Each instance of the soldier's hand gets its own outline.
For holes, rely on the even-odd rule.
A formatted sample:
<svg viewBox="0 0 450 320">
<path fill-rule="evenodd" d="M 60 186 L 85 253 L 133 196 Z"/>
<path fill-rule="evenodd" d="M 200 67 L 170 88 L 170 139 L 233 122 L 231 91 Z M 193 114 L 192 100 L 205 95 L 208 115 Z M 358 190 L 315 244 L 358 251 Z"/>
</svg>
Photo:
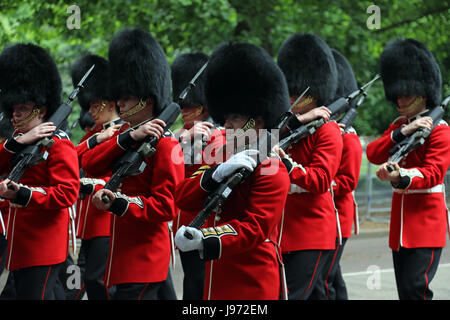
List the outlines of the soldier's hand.
<svg viewBox="0 0 450 320">
<path fill-rule="evenodd" d="M 302 123 L 305 124 L 318 119 L 322 118 L 325 120 L 323 121 L 328 121 L 330 119 L 331 115 L 331 111 L 327 108 L 324 106 L 320 106 L 322 107 L 315 108 L 311 110 L 304 114 L 298 115 L 297 116 L 298 120 Z"/>
<path fill-rule="evenodd" d="M 207 140 L 209 140 L 211 136 L 211 129 L 214 125 L 212 123 L 206 122 L 196 122 L 192 128 L 183 132 L 180 137 L 181 142 L 182 141 L 186 139 L 190 139 L 191 140 L 196 137 L 203 137 Z"/>
<path fill-rule="evenodd" d="M 56 130 L 56 126 L 54 126 L 52 122 L 45 122 L 31 129 L 31 130 L 16 138 L 16 141 L 23 144 L 31 144 L 37 141 L 47 137 L 51 136 L 54 131 Z"/>
<path fill-rule="evenodd" d="M 400 168 L 398 164 L 394 162 L 387 162 L 383 164 L 382 164 L 377 171 L 376 174 L 379 179 L 383 181 L 389 181 L 394 183 L 398 183 L 400 179 Z M 395 169 L 391 172 L 389 171 L 387 167 L 391 166 Z"/>
<path fill-rule="evenodd" d="M 417 129 L 421 128 L 425 128 L 429 130 L 431 130 L 433 123 L 432 118 L 427 116 L 426 117 L 422 117 L 415 120 L 409 124 L 402 127 L 401 132 L 404 135 L 409 135 L 416 131 Z"/>
<path fill-rule="evenodd" d="M 345 131 L 345 124 L 341 123 L 338 123 L 338 125 L 340 129 L 341 135 L 343 135 Z"/>
<path fill-rule="evenodd" d="M 107 210 L 111 207 L 113 200 L 114 202 L 115 197 L 114 193 L 112 191 L 105 189 L 101 189 L 95 193 L 92 199 L 93 204 L 100 210 Z M 109 202 L 105 202 L 104 200 L 104 196 L 106 196 L 109 198 Z"/>
<path fill-rule="evenodd" d="M 284 150 L 277 146 L 274 146 L 272 150 L 273 153 L 278 154 L 281 159 L 284 159 L 286 156 L 286 152 L 285 154 Z"/>
<path fill-rule="evenodd" d="M 131 133 L 131 137 L 136 141 L 140 141 L 148 136 L 152 136 L 158 139 L 161 137 L 164 132 L 164 128 L 166 125 L 164 121 L 160 119 L 154 119 L 148 122 L 147 122 L 142 125 L 137 129 L 132 131 Z"/>
<path fill-rule="evenodd" d="M 184 252 L 189 251 L 196 250 L 203 251 L 203 234 L 200 230 L 191 227 L 187 227 L 183 225 L 178 230 L 175 236 L 175 243 L 179 249 Z M 185 238 L 185 232 L 191 233 L 192 239 Z"/>
<path fill-rule="evenodd" d="M 121 126 L 122 125 L 118 124 L 107 128 L 108 129 L 103 130 L 98 134 L 96 138 L 98 143 L 101 143 L 106 140 L 112 137 L 114 134 Z"/>
<path fill-rule="evenodd" d="M 10 179 L 6 179 L 0 183 L 0 197 L 6 199 L 11 200 L 15 200 L 17 196 L 17 192 L 19 191 L 20 187 L 19 185 L 14 182 L 9 180 Z"/>
</svg>

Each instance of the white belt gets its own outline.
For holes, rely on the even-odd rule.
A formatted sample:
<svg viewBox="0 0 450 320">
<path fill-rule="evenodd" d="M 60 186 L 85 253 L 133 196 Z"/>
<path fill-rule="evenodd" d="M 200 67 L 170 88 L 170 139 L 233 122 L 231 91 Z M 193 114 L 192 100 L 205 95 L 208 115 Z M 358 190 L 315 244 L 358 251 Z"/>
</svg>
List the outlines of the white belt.
<svg viewBox="0 0 450 320">
<path fill-rule="evenodd" d="M 288 192 L 289 194 L 296 193 L 309 193 L 309 191 L 295 184 L 291 184 L 290 187 L 290 191 Z"/>
<path fill-rule="evenodd" d="M 401 189 L 393 188 L 393 191 L 400 194 L 417 194 L 436 193 L 444 193 L 445 189 L 445 186 L 442 184 L 440 184 L 428 189 Z"/>
</svg>

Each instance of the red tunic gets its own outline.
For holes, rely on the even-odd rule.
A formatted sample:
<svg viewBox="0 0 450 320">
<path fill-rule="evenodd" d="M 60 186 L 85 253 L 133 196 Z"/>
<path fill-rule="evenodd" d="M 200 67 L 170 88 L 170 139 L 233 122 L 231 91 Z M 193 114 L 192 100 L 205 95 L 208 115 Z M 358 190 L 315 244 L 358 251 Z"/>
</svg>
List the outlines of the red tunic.
<svg viewBox="0 0 450 320">
<path fill-rule="evenodd" d="M 445 199 L 442 190 L 424 194 L 444 183 L 444 179 L 450 163 L 450 127 L 442 120 L 435 128 L 422 146 L 408 154 L 399 164 L 401 168 L 401 186 L 393 194 L 391 210 L 389 245 L 392 250 L 399 250 L 400 246 L 407 248 L 428 247 L 444 247 L 446 243 L 447 213 Z M 400 117 L 393 122 L 380 138 L 369 144 L 366 152 L 369 161 L 375 164 L 383 164 L 389 159 L 389 151 L 394 145 L 393 134 L 407 121 L 405 117 Z"/>
<path fill-rule="evenodd" d="M 75 148 L 65 133 L 61 132 L 53 138 L 55 142 L 51 148 L 45 149 L 49 154 L 47 160 L 27 169 L 20 181 L 23 185 L 19 193 L 24 192 L 17 197 L 24 206 L 17 208 L 10 207 L 7 225 L 8 255 L 6 263 L 6 268 L 13 271 L 19 269 L 28 267 L 61 263 L 67 258 L 68 252 L 69 224 L 69 213 L 68 208 L 74 204 L 78 196 L 79 184 L 79 167 Z M 13 150 L 8 149 L 7 140 L 0 148 L 0 168 L 7 173 L 12 169 Z"/>
<path fill-rule="evenodd" d="M 77 237 L 83 239 L 91 239 L 95 237 L 108 236 L 110 235 L 110 226 L 111 216 L 108 212 L 97 209 L 92 203 L 92 197 L 95 192 L 91 193 L 93 194 L 88 195 L 83 199 L 78 199 L 77 204 L 76 229 Z M 89 132 L 81 139 L 79 144 L 76 146 L 80 164 L 84 153 L 94 147 L 89 139 L 100 132 L 104 127 L 97 126 Z M 95 178 L 95 183 L 97 183 L 95 191 L 97 191 L 109 180 L 108 176 L 95 177 L 89 176 L 85 176 L 89 178 Z M 110 125 L 114 125 L 118 121 L 113 121 L 107 124 Z"/>
<path fill-rule="evenodd" d="M 342 140 L 339 126 L 334 122 L 327 122 L 313 134 L 291 146 L 287 151 L 295 163 L 290 173 L 291 185 L 291 191 L 287 198 L 285 212 L 285 218 L 281 245 L 283 252 L 302 250 L 317 249 L 323 250 L 334 249 L 337 233 L 337 226 L 336 215 L 332 197 L 329 191 L 332 182 L 338 170 L 342 153 Z"/>
<path fill-rule="evenodd" d="M 225 143 L 225 130 L 221 129 L 218 129 L 213 131 L 210 141 L 208 141 L 208 146 L 206 150 L 214 157 L 215 150 L 221 146 Z M 173 233 L 176 234 L 177 230 L 183 225 L 188 226 L 195 217 L 198 212 L 189 212 L 181 210 L 180 211 L 176 218 L 172 227 Z M 192 176 L 202 165 L 202 163 L 199 164 L 195 163 L 194 164 L 185 166 L 185 177 L 188 178 Z M 202 160 L 208 160 L 204 158 L 209 156 L 202 151 Z"/>
<path fill-rule="evenodd" d="M 205 282 L 204 299 L 220 300 L 225 299 L 270 299 L 275 300 L 280 298 L 280 266 L 277 258 L 278 240 L 284 206 L 289 186 L 289 176 L 283 164 L 279 160 L 270 159 L 263 162 L 246 181 L 238 185 L 222 207 L 220 213 L 214 213 L 206 223 L 206 228 L 202 229 L 204 236 L 204 257 L 207 261 Z M 176 195 L 176 203 L 183 210 L 199 212 L 208 194 L 201 185 L 209 169 L 191 178 L 187 178 L 177 186 Z M 263 174 L 270 166 L 274 169 L 268 174 Z"/>
<path fill-rule="evenodd" d="M 178 210 L 175 205 L 174 199 L 175 185 L 184 178 L 184 164 L 183 159 L 178 141 L 171 137 L 163 137 L 158 142 L 155 154 L 150 158 L 145 158 L 146 167 L 142 173 L 124 179 L 121 187 L 120 202 L 127 204 L 123 209 L 112 216 L 111 227 L 110 253 L 105 274 L 105 284 L 109 286 L 121 283 L 143 283 L 164 281 L 167 277 L 170 258 L 170 243 L 167 222 L 173 220 Z M 82 166 L 88 174 L 95 176 L 108 175 L 115 160 L 125 152 L 120 144 L 119 131 L 112 138 L 91 150 L 87 151 L 82 158 Z"/>
<path fill-rule="evenodd" d="M 357 209 L 354 197 L 354 192 L 357 186 L 359 177 L 363 150 L 359 138 L 354 130 L 345 133 L 342 137 L 343 141 L 343 147 L 342 156 L 339 168 L 334 180 L 333 188 L 334 202 L 339 214 L 339 219 L 342 236 L 344 238 L 350 238 L 351 236 L 352 224 L 355 223 L 355 234 L 358 230 L 358 222 Z"/>
</svg>

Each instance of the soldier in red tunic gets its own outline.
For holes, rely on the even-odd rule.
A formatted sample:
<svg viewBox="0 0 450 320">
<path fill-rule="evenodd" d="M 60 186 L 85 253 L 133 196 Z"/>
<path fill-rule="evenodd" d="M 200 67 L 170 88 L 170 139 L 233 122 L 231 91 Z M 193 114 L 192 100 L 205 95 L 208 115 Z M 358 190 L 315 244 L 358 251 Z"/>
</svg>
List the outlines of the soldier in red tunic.
<svg viewBox="0 0 450 320">
<path fill-rule="evenodd" d="M 175 134 L 178 138 L 182 147 L 185 161 L 185 177 L 188 178 L 201 166 L 203 154 L 203 141 L 208 141 L 211 136 L 211 132 L 213 128 L 206 105 L 206 100 L 204 90 L 205 71 L 195 80 L 195 85 L 180 104 L 182 112 L 184 124 L 182 128 Z M 202 300 L 205 275 L 205 270 L 204 261 L 200 259 L 198 252 L 194 251 L 187 252 L 179 251 L 184 275 L 183 282 L 183 300 Z M 191 80 L 208 60 L 208 56 L 200 52 L 181 54 L 174 61 L 171 68 L 173 95 L 175 101 L 188 85 Z M 196 212 L 188 212 L 181 210 L 173 223 L 173 231 L 175 234 L 180 226 L 189 224 L 195 216 Z"/>
<path fill-rule="evenodd" d="M 398 163 L 392 163 L 388 163 L 389 152 L 394 145 L 413 133 L 418 128 L 431 128 L 433 120 L 426 113 L 440 103 L 442 80 L 439 67 L 433 55 L 425 45 L 414 39 L 397 39 L 388 43 L 380 57 L 381 74 L 387 99 L 396 105 L 401 116 L 393 121 L 381 137 L 367 146 L 367 156 L 370 162 L 380 165 L 376 175 L 383 181 L 390 181 L 393 187 L 393 193 L 390 223 L 389 246 L 392 250 L 398 295 L 400 299 L 432 299 L 433 294 L 429 287 L 437 269 L 442 249 L 445 245 L 448 219 L 444 193 L 444 178 L 450 163 L 450 129 L 445 121 L 440 121 L 422 146 L 411 152 Z M 393 165 L 395 169 L 391 173 L 386 169 L 389 164 Z"/>
<path fill-rule="evenodd" d="M 76 201 L 79 188 L 79 167 L 75 148 L 64 131 L 53 132 L 57 129 L 52 123 L 45 122 L 61 104 L 61 79 L 55 62 L 43 48 L 30 44 L 17 44 L 4 49 L 0 57 L 0 87 L 2 91 L 0 98 L 0 106 L 12 121 L 15 128 L 14 136 L 0 146 L 0 167 L 3 174 L 11 171 L 14 156 L 26 146 L 54 133 L 52 146 L 43 150 L 48 152 L 47 159 L 27 169 L 18 184 L 11 182 L 14 191 L 7 188 L 8 178 L 0 182 L 0 197 L 5 199 L 4 204 L 9 205 L 9 220 L 7 226 L 8 252 L 6 267 L 14 276 L 17 299 L 53 299 L 53 290 L 62 264 L 68 256 L 69 232 L 69 209 Z"/>
<path fill-rule="evenodd" d="M 200 255 L 206 262 L 206 279 L 203 299 L 279 299 L 282 286 L 282 278 L 280 272 L 281 258 L 278 242 L 281 226 L 284 205 L 289 186 L 289 179 L 285 166 L 277 159 L 267 158 L 259 165 L 250 155 L 253 151 L 245 150 L 234 155 L 226 161 L 202 166 L 198 171 L 177 186 L 176 203 L 182 210 L 200 212 L 206 198 L 220 183 L 224 181 L 237 170 L 244 168 L 252 172 L 249 178 L 237 186 L 219 210 L 215 211 L 201 230 L 195 228 L 183 226 L 178 230 L 175 239 L 177 245 L 181 251 L 199 251 Z M 287 88 L 283 75 L 270 56 L 262 49 L 254 45 L 243 43 L 226 43 L 219 46 L 212 54 L 206 69 L 205 89 L 206 99 L 210 114 L 216 123 L 224 124 L 226 129 L 254 130 L 255 138 L 260 129 L 271 129 L 284 112 L 289 109 L 289 100 Z M 193 241 L 184 236 L 185 230 L 193 235 Z"/>
<path fill-rule="evenodd" d="M 345 244 L 351 236 L 353 225 L 357 235 L 358 231 L 358 222 L 357 207 L 354 195 L 358 182 L 363 151 L 359 138 L 353 127 L 347 128 L 343 125 L 339 124 L 342 134 L 343 146 L 341 162 L 337 173 L 332 184 L 332 192 L 335 205 L 339 219 L 339 233 L 336 239 L 336 249 L 329 257 L 325 272 L 320 280 L 320 289 L 329 300 L 347 300 L 348 298 L 345 283 L 342 277 L 339 262 L 343 252 Z M 341 53 L 334 49 L 332 49 L 338 72 L 338 89 L 336 93 L 336 98 L 344 97 L 358 89 L 357 83 L 351 65 Z M 355 104 L 356 100 L 351 103 Z"/>
<path fill-rule="evenodd" d="M 313 134 L 290 146 L 286 154 L 280 149 L 280 155 L 288 168 L 291 184 L 290 191 L 286 202 L 284 228 L 281 242 L 289 292 L 289 299 L 308 299 L 313 291 L 317 280 L 325 270 L 327 258 L 335 248 L 337 229 L 337 217 L 330 189 L 340 163 L 342 152 L 342 139 L 339 127 L 334 121 L 328 121 Z M 288 38 L 283 44 L 278 55 L 278 63 L 287 79 L 291 101 L 295 101 L 302 92 L 309 86 L 309 91 L 292 110 L 303 124 L 319 117 L 329 120 L 330 112 L 325 106 L 332 102 L 336 94 L 338 76 L 335 62 L 331 50 L 325 42 L 315 35 L 298 33 Z M 316 299 L 326 299 L 323 293 Z"/>
<path fill-rule="evenodd" d="M 109 298 L 109 293 L 103 282 L 103 278 L 108 257 L 110 236 L 110 215 L 98 210 L 92 203 L 92 197 L 94 190 L 103 186 L 110 177 L 104 176 L 94 177 L 89 175 L 81 178 L 80 197 L 77 202 L 76 232 L 78 238 L 82 239 L 80 251 L 78 258 L 78 264 L 82 271 L 83 285 L 81 289 L 85 289 L 89 300 L 103 300 Z M 112 100 L 108 90 L 109 72 L 109 64 L 105 59 L 95 55 L 89 54 L 79 58 L 71 68 L 72 83 L 75 86 L 90 67 L 95 64 L 94 69 L 85 83 L 84 88 L 77 97 L 83 112 L 89 112 L 95 124 L 80 141 L 77 147 L 78 156 L 80 161 L 86 151 L 93 148 L 111 136 L 124 121 L 119 118 L 116 108 L 116 103 Z M 78 298 L 82 298 L 82 294 L 78 294 Z"/>
<path fill-rule="evenodd" d="M 112 97 L 117 103 L 120 110 L 120 117 L 129 124 L 124 125 L 109 139 L 83 155 L 81 165 L 87 174 L 95 176 L 110 175 L 115 161 L 137 142 L 149 136 L 160 138 L 156 146 L 156 151 L 152 157 L 144 159 L 146 166 L 142 173 L 125 178 L 120 189 L 114 192 L 104 189 L 97 190 L 92 200 L 98 209 L 112 212 L 110 249 L 105 278 L 106 286 L 116 285 L 117 290 L 112 299 L 156 299 L 161 286 L 168 275 L 170 256 L 170 241 L 167 223 L 173 220 L 178 211 L 174 201 L 175 185 L 184 178 L 184 164 L 179 143 L 169 132 L 163 134 L 165 123 L 159 119 L 154 119 L 170 102 L 170 70 L 164 53 L 158 42 L 148 33 L 139 29 L 126 29 L 121 31 L 112 39 L 109 49 L 109 61 L 111 69 L 110 81 Z M 106 194 L 112 201 L 108 203 L 103 202 L 101 197 Z"/>
</svg>

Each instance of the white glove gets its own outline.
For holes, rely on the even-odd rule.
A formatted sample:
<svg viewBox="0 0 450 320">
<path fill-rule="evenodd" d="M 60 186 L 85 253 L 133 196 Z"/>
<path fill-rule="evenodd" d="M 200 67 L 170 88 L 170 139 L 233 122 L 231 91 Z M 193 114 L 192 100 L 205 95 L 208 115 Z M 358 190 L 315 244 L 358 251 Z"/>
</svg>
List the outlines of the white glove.
<svg viewBox="0 0 450 320">
<path fill-rule="evenodd" d="M 245 150 L 234 155 L 229 159 L 225 162 L 219 165 L 212 175 L 212 179 L 218 182 L 222 182 L 225 178 L 229 176 L 239 169 L 244 168 L 252 172 L 257 165 L 256 160 L 252 156 L 258 155 L 259 151 L 254 149 L 248 149 L 250 150 Z"/>
<path fill-rule="evenodd" d="M 199 250 L 201 257 L 203 252 L 203 234 L 200 230 L 191 227 L 187 227 L 183 225 L 178 230 L 175 236 L 175 242 L 177 246 L 180 250 L 184 252 L 188 251 Z M 191 240 L 185 237 L 184 234 L 186 231 L 192 235 L 193 239 Z"/>
</svg>

